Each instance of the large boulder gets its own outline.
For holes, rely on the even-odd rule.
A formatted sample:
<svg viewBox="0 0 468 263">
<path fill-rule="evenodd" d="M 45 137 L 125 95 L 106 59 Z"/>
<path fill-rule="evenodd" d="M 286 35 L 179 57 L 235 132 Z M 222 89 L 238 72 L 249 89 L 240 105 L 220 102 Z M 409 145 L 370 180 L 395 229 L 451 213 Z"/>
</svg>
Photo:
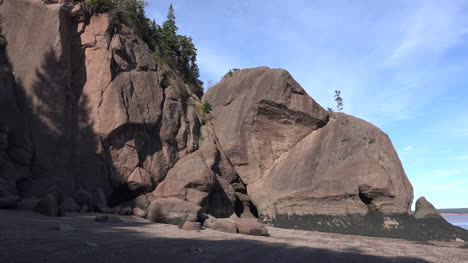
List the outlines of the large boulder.
<svg viewBox="0 0 468 263">
<path fill-rule="evenodd" d="M 436 218 L 441 219 L 442 217 L 435 207 L 423 196 L 416 201 L 416 203 L 414 217 L 418 219 L 429 218 Z"/>
<path fill-rule="evenodd" d="M 248 191 L 260 214 L 267 218 L 280 214 L 307 215 L 317 214 L 328 215 L 365 214 L 370 210 L 390 214 L 396 213 L 409 214 L 413 196 L 413 189 L 404 171 L 398 156 L 387 135 L 371 124 L 357 118 L 344 114 L 337 113 L 333 119 L 324 127 L 311 133 L 305 137 L 277 162 L 272 167 L 260 180 L 248 186 Z"/>
<path fill-rule="evenodd" d="M 133 194 L 134 195 L 138 196 L 138 195 L 146 193 L 151 192 L 154 188 L 151 176 L 151 174 L 145 170 L 139 167 L 137 167 L 130 175 L 127 180 L 127 184 L 129 189 Z"/>
<path fill-rule="evenodd" d="M 242 234 L 248 235 L 263 236 L 269 236 L 268 231 L 268 230 L 265 225 L 261 223 L 256 219 L 239 218 L 234 216 L 228 219 L 234 222 L 236 226 L 239 233 Z"/>
<path fill-rule="evenodd" d="M 187 217 L 191 215 L 201 213 L 201 207 L 191 202 L 186 201 L 176 198 L 170 197 L 172 198 L 164 198 L 153 200 L 150 205 L 147 215 L 147 219 L 153 222 L 170 224 L 181 225 L 186 221 Z"/>
<path fill-rule="evenodd" d="M 389 214 L 396 213 L 409 214 L 413 196 L 413 190 L 388 136 L 376 127 L 362 120 L 345 114 L 337 113 L 331 118 L 294 80 L 286 70 L 262 68 L 242 69 L 226 77 L 218 84 L 208 90 L 203 99 L 213 105 L 213 121 L 216 135 L 219 139 L 219 144 L 241 178 L 247 185 L 247 191 L 260 216 L 266 220 L 279 215 L 330 215 L 365 214 L 370 210 Z"/>
<path fill-rule="evenodd" d="M 320 127 L 325 125 L 328 117 L 327 112 L 309 96 L 291 76 L 287 71 L 280 69 L 270 69 L 266 67 L 243 69 L 235 72 L 230 76 L 225 77 L 221 82 L 209 89 L 203 97 L 203 100 L 209 102 L 212 106 L 213 123 L 220 145 L 244 183 L 251 184 L 260 179 L 265 171 L 269 169 L 280 156 L 291 148 L 306 135 Z"/>
<path fill-rule="evenodd" d="M 213 172 L 207 165 L 203 157 L 197 151 L 183 158 L 171 169 L 163 182 L 159 184 L 152 195 L 157 198 L 165 198 L 172 197 L 186 200 L 202 207 L 204 212 L 219 217 L 229 217 L 234 211 L 235 195 L 233 199 L 228 196 L 234 196 L 234 190 L 225 179 L 219 176 L 215 176 Z"/>
</svg>

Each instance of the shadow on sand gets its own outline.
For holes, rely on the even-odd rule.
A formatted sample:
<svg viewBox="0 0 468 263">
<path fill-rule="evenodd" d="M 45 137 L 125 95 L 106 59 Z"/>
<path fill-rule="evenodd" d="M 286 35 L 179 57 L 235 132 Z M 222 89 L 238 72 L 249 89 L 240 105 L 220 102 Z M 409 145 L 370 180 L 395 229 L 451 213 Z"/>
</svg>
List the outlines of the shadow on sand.
<svg viewBox="0 0 468 263">
<path fill-rule="evenodd" d="M 131 219 L 127 222 L 117 223 L 99 223 L 94 221 L 92 216 L 79 214 L 70 217 L 58 218 L 53 218 L 22 211 L 5 211 L 0 211 L 1 218 L 0 223 L 0 262 L 161 262 L 289 262 L 357 262 L 380 263 L 401 262 L 424 263 L 429 261 L 416 258 L 406 257 L 384 257 L 364 254 L 358 249 L 351 249 L 343 252 L 326 249 L 292 246 L 288 244 L 271 241 L 270 237 L 261 237 L 253 239 L 244 239 L 233 234 L 223 234 L 224 240 L 204 240 L 207 234 L 178 230 L 173 226 L 161 227 L 142 220 Z M 75 227 L 77 231 L 62 232 L 55 230 L 59 224 L 67 224 Z M 170 231 L 175 238 L 164 237 L 164 231 Z M 9 224 L 13 221 L 17 222 L 13 225 Z"/>
</svg>

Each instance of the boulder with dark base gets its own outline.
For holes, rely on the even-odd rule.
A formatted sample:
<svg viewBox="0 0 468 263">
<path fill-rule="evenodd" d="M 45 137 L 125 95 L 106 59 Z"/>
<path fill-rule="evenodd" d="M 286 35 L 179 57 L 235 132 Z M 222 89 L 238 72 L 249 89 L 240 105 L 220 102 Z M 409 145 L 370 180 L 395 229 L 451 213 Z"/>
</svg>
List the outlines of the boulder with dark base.
<svg viewBox="0 0 468 263">
<path fill-rule="evenodd" d="M 424 196 L 421 196 L 416 202 L 416 209 L 414 215 L 414 217 L 418 219 L 427 218 L 442 218 L 442 217 L 435 207 L 429 202 L 428 202 Z"/>
<path fill-rule="evenodd" d="M 132 215 L 133 213 L 133 209 L 130 207 L 124 207 L 120 209 L 119 214 L 122 215 Z"/>
<path fill-rule="evenodd" d="M 233 223 L 234 222 L 240 234 L 250 235 L 261 236 L 269 236 L 268 231 L 268 230 L 265 225 L 261 223 L 256 219 L 240 218 L 232 216 L 230 219 Z"/>
<path fill-rule="evenodd" d="M 197 214 L 201 212 L 201 207 L 193 203 L 179 199 L 175 198 L 160 198 L 162 199 L 157 199 L 151 202 L 148 212 L 147 217 L 150 221 L 160 223 L 166 223 L 170 224 L 181 225 L 185 222 L 186 218 L 190 215 Z"/>
</svg>

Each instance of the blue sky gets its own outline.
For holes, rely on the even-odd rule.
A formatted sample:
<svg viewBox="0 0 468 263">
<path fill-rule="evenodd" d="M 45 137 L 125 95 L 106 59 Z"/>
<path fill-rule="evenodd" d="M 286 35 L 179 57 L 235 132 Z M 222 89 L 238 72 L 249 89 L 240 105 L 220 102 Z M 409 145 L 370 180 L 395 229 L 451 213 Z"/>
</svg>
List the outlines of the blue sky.
<svg viewBox="0 0 468 263">
<path fill-rule="evenodd" d="M 384 1 L 274 0 L 171 0 L 150 0 L 146 14 L 160 24 L 164 21 L 170 2 L 174 6 L 179 33 L 191 36 L 198 50 L 198 61 L 202 79 L 206 84 L 209 79 L 216 82 L 230 69 L 264 66 L 287 69 L 309 94 L 324 107 L 334 106 L 334 90 L 341 90 L 344 103 L 344 112 L 364 119 L 376 125 L 390 136 L 415 191 L 415 199 L 423 195 L 438 208 L 468 207 L 468 0 L 432 1 Z"/>
</svg>

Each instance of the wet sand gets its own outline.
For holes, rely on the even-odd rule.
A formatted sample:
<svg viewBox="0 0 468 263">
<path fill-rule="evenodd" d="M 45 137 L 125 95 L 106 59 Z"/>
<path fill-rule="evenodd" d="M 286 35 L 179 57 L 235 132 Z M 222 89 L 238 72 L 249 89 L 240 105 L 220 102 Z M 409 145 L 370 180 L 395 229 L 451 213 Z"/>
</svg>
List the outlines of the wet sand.
<svg viewBox="0 0 468 263">
<path fill-rule="evenodd" d="M 396 262 L 454 262 L 459 263 L 468 262 L 468 249 L 459 247 L 467 245 L 461 242 L 439 242 L 421 243 L 397 239 L 369 237 L 274 228 L 268 227 L 271 237 L 259 237 L 217 232 L 212 230 L 192 231 L 179 230 L 177 226 L 151 223 L 144 219 L 133 217 L 119 217 L 124 221 L 120 223 L 99 223 L 94 221 L 94 214 L 70 214 L 66 217 L 54 218 L 26 211 L 0 210 L 0 262 L 114 262 L 243 262 L 381 262 L 385 263 Z M 68 224 L 77 230 L 61 232 L 55 229 L 61 224 Z"/>
</svg>

